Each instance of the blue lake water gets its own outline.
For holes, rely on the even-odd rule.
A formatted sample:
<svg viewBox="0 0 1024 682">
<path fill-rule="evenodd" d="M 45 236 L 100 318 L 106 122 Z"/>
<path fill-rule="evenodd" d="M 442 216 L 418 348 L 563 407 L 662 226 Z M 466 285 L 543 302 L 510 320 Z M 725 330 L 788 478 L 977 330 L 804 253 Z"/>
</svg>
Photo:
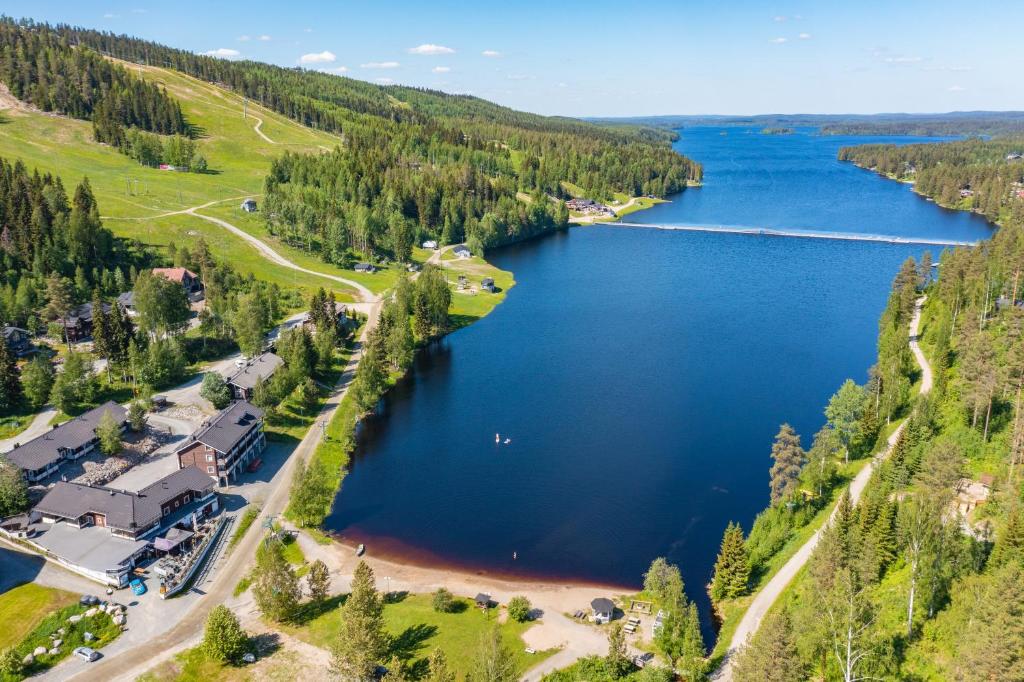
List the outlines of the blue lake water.
<svg viewBox="0 0 1024 682">
<path fill-rule="evenodd" d="M 681 566 L 691 596 L 708 611 L 703 586 L 709 579 L 722 532 L 729 520 L 739 521 L 745 530 L 767 502 L 770 441 L 783 421 L 793 424 L 806 441 L 822 425 L 824 402 L 847 376 L 862 382 L 874 358 L 877 322 L 900 262 L 924 251 L 918 246 L 586 226 L 488 254 L 498 266 L 514 272 L 518 283 L 494 313 L 419 356 L 411 376 L 386 398 L 381 415 L 366 423 L 352 468 L 326 525 L 377 554 L 492 573 L 637 586 L 650 559 L 663 554 Z M 676 148 L 705 164 L 705 185 L 631 219 L 651 223 L 734 225 L 814 229 L 975 240 L 990 234 L 984 220 L 938 208 L 900 185 L 835 160 L 839 145 L 874 139 L 746 134 L 742 129 L 685 131 Z M 494 433 L 512 438 L 511 445 L 495 446 Z"/>
</svg>

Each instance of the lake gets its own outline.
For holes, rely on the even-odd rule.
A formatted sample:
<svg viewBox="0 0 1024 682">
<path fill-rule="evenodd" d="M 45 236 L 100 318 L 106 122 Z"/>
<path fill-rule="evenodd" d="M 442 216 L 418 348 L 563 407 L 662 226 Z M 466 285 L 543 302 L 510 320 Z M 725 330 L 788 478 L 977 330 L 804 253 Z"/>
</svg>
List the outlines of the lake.
<svg viewBox="0 0 1024 682">
<path fill-rule="evenodd" d="M 380 415 L 365 423 L 354 462 L 326 525 L 377 555 L 500 574 L 638 587 L 649 561 L 662 554 L 680 565 L 690 595 L 709 613 L 703 585 L 709 580 L 723 529 L 734 520 L 746 529 L 767 502 L 770 442 L 783 421 L 793 424 L 808 446 L 828 398 L 847 376 L 863 383 L 874 356 L 878 320 L 900 262 L 925 250 L 919 246 L 608 227 L 582 227 L 488 254 L 498 266 L 514 272 L 518 283 L 494 313 L 419 355 L 410 376 L 385 399 Z M 980 239 L 990 234 L 986 223 L 975 216 L 943 210 L 900 185 L 835 160 L 839 145 L 877 140 L 796 135 L 768 136 L 734 128 L 685 130 L 675 147 L 705 165 L 705 185 L 629 219 L 654 224 L 705 224 L 829 230 L 950 239 Z M 513 442 L 496 446 L 495 432 Z"/>
</svg>

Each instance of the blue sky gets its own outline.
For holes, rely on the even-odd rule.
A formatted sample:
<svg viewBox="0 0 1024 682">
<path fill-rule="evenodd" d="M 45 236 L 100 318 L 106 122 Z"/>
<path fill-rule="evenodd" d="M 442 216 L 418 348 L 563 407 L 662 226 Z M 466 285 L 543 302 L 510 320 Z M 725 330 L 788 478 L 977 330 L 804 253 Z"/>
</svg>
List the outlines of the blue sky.
<svg viewBox="0 0 1024 682">
<path fill-rule="evenodd" d="M 641 2 L 522 0 L 514 3 L 345 0 L 325 2 L 151 0 L 5 0 L 2 13 L 132 34 L 188 50 L 330 71 L 369 81 L 404 84 L 470 93 L 524 110 L 576 116 L 678 114 L 822 113 L 926 112 L 979 109 L 1024 109 L 1024 50 L 1020 50 L 1024 0 L 949 1 L 945 0 L 762 2 L 743 1 L 689 2 L 685 0 Z"/>
</svg>

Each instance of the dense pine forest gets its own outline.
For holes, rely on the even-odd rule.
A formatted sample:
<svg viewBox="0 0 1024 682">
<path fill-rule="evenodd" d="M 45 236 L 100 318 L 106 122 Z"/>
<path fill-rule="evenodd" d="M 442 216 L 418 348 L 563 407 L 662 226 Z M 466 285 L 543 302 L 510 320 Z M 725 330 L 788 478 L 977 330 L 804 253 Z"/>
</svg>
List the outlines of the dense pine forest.
<svg viewBox="0 0 1024 682">
<path fill-rule="evenodd" d="M 93 121 L 95 139 L 120 147 L 124 146 L 128 128 L 137 128 L 161 134 L 185 134 L 189 131 L 178 104 L 157 86 L 134 77 L 124 68 L 110 61 L 91 49 L 76 49 L 74 41 L 52 31 L 46 25 L 1 18 L 0 23 L 0 80 L 15 97 L 45 112 L 52 112 Z"/>
<path fill-rule="evenodd" d="M 1012 136 L 986 140 L 977 138 L 940 144 L 918 144 L 908 145 L 876 144 L 845 147 L 840 150 L 838 158 L 903 181 L 912 181 L 917 192 L 933 199 L 942 206 L 974 210 L 997 222 L 1020 220 L 1024 212 L 1024 137 Z"/>
</svg>

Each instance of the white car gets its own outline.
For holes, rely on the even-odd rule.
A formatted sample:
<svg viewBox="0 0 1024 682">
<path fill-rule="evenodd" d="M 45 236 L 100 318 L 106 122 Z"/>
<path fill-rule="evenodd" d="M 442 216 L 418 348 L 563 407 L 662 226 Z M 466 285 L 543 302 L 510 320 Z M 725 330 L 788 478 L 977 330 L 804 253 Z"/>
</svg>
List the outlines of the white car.
<svg viewBox="0 0 1024 682">
<path fill-rule="evenodd" d="M 100 658 L 101 654 L 92 648 L 82 646 L 74 649 L 73 654 L 87 662 L 93 662 Z"/>
</svg>

